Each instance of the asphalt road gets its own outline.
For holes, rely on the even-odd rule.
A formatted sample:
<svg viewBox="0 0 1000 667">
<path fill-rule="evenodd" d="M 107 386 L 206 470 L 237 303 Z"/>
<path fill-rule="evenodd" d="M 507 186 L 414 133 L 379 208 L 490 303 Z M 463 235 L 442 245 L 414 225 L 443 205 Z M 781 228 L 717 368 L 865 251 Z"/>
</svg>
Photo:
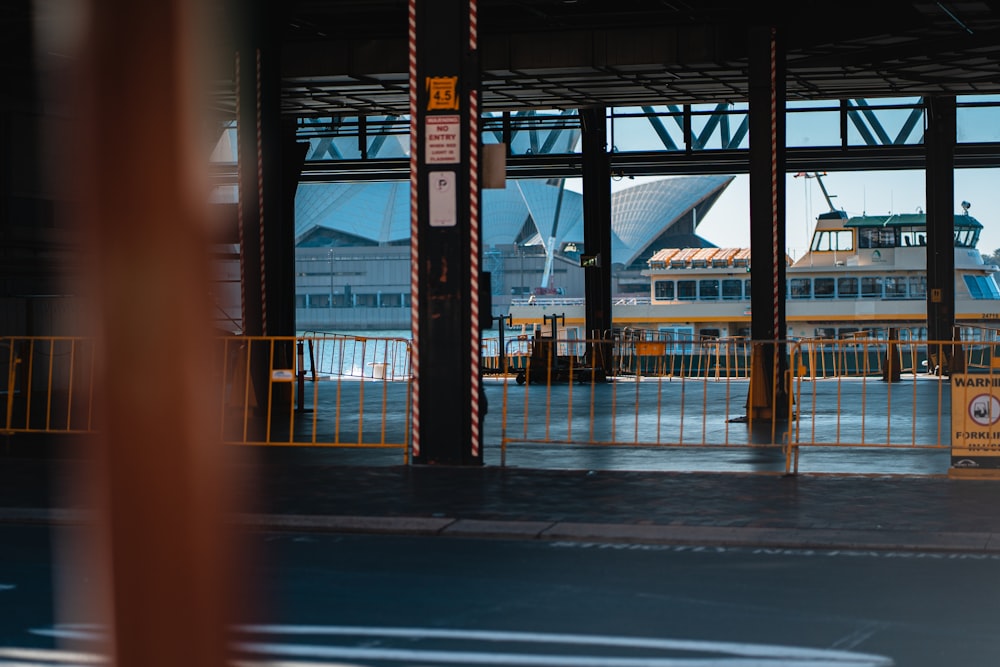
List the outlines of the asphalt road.
<svg viewBox="0 0 1000 667">
<path fill-rule="evenodd" d="M 989 666 L 1000 664 L 1000 645 L 995 632 L 1000 620 L 1000 555 L 990 554 L 639 544 L 259 532 L 252 534 L 253 555 L 247 587 L 251 601 L 233 634 L 243 658 L 325 665 L 506 665 L 644 667 L 684 665 L 814 665 Z M 71 550 L 83 527 L 62 526 L 54 534 L 41 525 L 0 525 L 0 665 L 18 648 L 43 649 L 18 665 L 66 664 L 74 657 L 62 640 L 71 637 L 85 639 L 72 650 L 92 648 L 93 618 L 85 605 L 89 566 Z"/>
</svg>

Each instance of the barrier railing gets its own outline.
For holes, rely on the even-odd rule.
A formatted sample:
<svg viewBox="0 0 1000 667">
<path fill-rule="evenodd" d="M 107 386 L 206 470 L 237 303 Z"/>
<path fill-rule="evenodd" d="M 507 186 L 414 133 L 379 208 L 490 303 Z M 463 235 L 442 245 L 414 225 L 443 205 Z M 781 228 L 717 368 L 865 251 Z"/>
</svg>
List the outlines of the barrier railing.
<svg viewBox="0 0 1000 667">
<path fill-rule="evenodd" d="M 324 335 L 301 337 L 234 337 L 224 338 L 221 437 L 225 444 L 374 448 L 397 448 L 402 450 L 404 462 L 408 461 L 411 411 L 410 370 L 411 351 L 409 341 L 391 338 L 364 338 L 352 336 Z"/>
<path fill-rule="evenodd" d="M 805 447 L 946 449 L 950 447 L 951 401 L 948 373 L 994 369 L 995 344 L 855 339 L 837 340 L 779 341 L 722 340 L 680 341 L 601 339 L 573 342 L 573 348 L 583 353 L 562 355 L 550 340 L 530 341 L 523 370 L 514 372 L 522 390 L 504 384 L 501 459 L 505 463 L 509 449 L 523 444 L 582 445 L 675 448 L 772 447 L 784 452 L 786 473 L 798 473 L 799 453 Z"/>
<path fill-rule="evenodd" d="M 568 347 L 575 353 L 559 354 L 559 346 L 545 340 L 531 341 L 523 369 L 515 373 L 518 394 L 509 382 L 503 386 L 501 462 L 505 463 L 508 449 L 523 444 L 551 444 L 647 447 L 715 446 L 720 447 L 780 447 L 784 440 L 781 430 L 752 428 L 754 421 L 767 425 L 779 424 L 778 420 L 763 420 L 761 410 L 745 410 L 753 401 L 752 391 L 759 393 L 773 405 L 783 406 L 788 398 L 780 393 L 768 397 L 769 389 L 750 384 L 752 341 L 686 341 L 677 348 L 663 341 L 607 339 L 576 340 Z"/>
<path fill-rule="evenodd" d="M 216 365 L 208 381 L 217 383 L 220 399 L 219 434 L 223 443 L 241 445 L 280 445 L 401 449 L 404 461 L 409 460 L 411 348 L 408 340 L 325 335 L 304 337 L 219 337 Z M 0 392 L 4 433 L 93 433 L 100 430 L 94 404 L 96 368 L 95 342 L 91 339 L 68 337 L 4 337 L 0 339 L 0 369 L 5 382 Z"/>
<path fill-rule="evenodd" d="M 500 429 L 501 465 L 510 449 L 526 443 L 659 447 L 777 448 L 784 453 L 786 473 L 798 473 L 800 452 L 813 448 L 948 449 L 952 437 L 951 374 L 981 374 L 990 388 L 999 372 L 1000 343 L 979 341 L 816 340 L 798 341 L 705 340 L 674 347 L 663 342 L 605 339 L 558 341 L 517 338 L 506 342 L 505 365 L 498 377 L 503 389 Z M 266 337 L 235 336 L 218 339 L 218 363 L 213 376 L 220 393 L 219 435 L 224 444 L 396 448 L 408 459 L 412 407 L 409 340 L 330 335 Z M 100 420 L 94 409 L 95 345 L 91 339 L 67 337 L 1 337 L 3 433 L 89 433 L 99 431 Z"/>
<path fill-rule="evenodd" d="M 987 342 L 870 340 L 855 339 L 843 343 L 847 349 L 841 350 L 825 341 L 801 341 L 791 347 L 790 366 L 798 370 L 792 381 L 792 399 L 795 405 L 794 420 L 789 423 L 786 454 L 786 472 L 797 473 L 801 449 L 819 447 L 894 449 L 951 449 L 952 413 L 950 374 L 961 373 L 985 374 L 988 387 L 993 385 L 992 376 L 1000 345 Z M 818 362 L 821 355 L 834 359 L 835 375 L 825 374 L 826 365 Z M 845 368 L 843 361 L 853 359 L 853 365 Z"/>
<path fill-rule="evenodd" d="M 68 433 L 91 433 L 95 428 L 93 393 L 95 370 L 95 344 L 91 339 L 72 337 L 0 337 L 0 365 L 5 383 L 2 389 L 4 412 L 3 432 L 7 434 L 35 432 Z"/>
</svg>

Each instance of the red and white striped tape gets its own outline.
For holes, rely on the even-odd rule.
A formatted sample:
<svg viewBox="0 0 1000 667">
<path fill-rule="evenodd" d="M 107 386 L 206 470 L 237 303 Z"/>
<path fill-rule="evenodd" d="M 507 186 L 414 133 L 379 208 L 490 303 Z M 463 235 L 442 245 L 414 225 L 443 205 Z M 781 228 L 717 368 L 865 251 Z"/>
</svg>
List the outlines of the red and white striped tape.
<svg viewBox="0 0 1000 667">
<path fill-rule="evenodd" d="M 410 140 L 410 205 L 411 225 L 410 229 L 411 319 L 411 342 L 413 353 L 411 357 L 412 453 L 414 457 L 420 456 L 420 406 L 419 361 L 420 357 L 419 338 L 419 267 L 418 236 L 419 232 L 418 213 L 418 146 L 417 142 L 418 128 L 416 26 L 416 0 L 408 0 L 408 56 L 409 78 Z"/>
<path fill-rule="evenodd" d="M 779 257 L 778 230 L 777 145 L 777 93 L 776 50 L 775 29 L 771 28 L 770 55 L 770 85 L 771 161 L 772 220 L 773 299 L 773 339 L 777 341 L 784 338 L 779 329 Z"/>
<path fill-rule="evenodd" d="M 247 300 L 245 263 L 244 259 L 246 250 L 244 243 L 243 197 L 239 196 L 237 209 L 238 219 L 238 238 L 241 256 L 240 267 L 241 319 L 241 331 L 246 332 L 247 322 L 246 304 Z M 237 130 L 237 146 L 241 146 L 240 137 L 242 130 L 240 111 L 241 88 L 240 53 L 237 52 L 235 60 L 235 82 Z M 242 186 L 242 160 L 237 160 L 237 183 Z"/>
<path fill-rule="evenodd" d="M 480 268 L 479 257 L 480 238 L 478 170 L 479 151 L 478 116 L 478 86 L 472 86 L 469 92 L 469 143 L 470 150 L 469 163 L 470 241 L 471 307 L 471 409 L 471 435 L 470 452 L 472 457 L 479 457 L 481 443 L 480 422 L 480 375 L 479 272 Z M 476 0 L 469 0 L 469 49 L 475 52 L 477 40 Z"/>
<path fill-rule="evenodd" d="M 262 107 L 262 100 L 261 49 L 256 48 L 256 148 L 257 170 L 259 242 L 261 317 L 261 335 L 268 335 L 267 326 L 267 291 L 265 248 L 265 218 L 263 172 L 262 127 L 261 111 Z"/>
</svg>

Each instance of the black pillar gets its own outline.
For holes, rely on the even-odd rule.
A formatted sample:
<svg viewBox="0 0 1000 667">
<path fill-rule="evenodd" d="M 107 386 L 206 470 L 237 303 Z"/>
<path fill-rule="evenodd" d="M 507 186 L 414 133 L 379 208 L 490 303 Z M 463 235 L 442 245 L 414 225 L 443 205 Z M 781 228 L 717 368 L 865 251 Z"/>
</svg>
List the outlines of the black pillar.
<svg viewBox="0 0 1000 667">
<path fill-rule="evenodd" d="M 768 396 L 778 402 L 768 408 L 781 415 L 788 394 L 782 380 L 787 366 L 782 341 L 786 338 L 785 307 L 786 244 L 785 221 L 785 86 L 784 54 L 777 30 L 770 27 L 753 27 L 749 35 L 749 137 L 751 252 L 751 334 L 758 347 L 762 364 L 759 379 L 766 383 Z"/>
<path fill-rule="evenodd" d="M 927 297 L 928 341 L 951 341 L 954 324 L 954 267 L 954 155 L 956 136 L 956 99 L 952 96 L 927 98 L 925 141 L 927 156 L 925 169 L 927 217 Z"/>
<path fill-rule="evenodd" d="M 586 302 L 585 323 L 587 339 L 599 339 L 612 328 L 611 295 L 611 273 L 612 269 L 611 244 L 611 201 L 610 182 L 611 172 L 607 138 L 606 107 L 580 109 L 582 136 L 582 157 L 584 236 L 585 255 L 596 260 L 585 269 L 585 288 Z M 595 355 L 595 366 L 607 370 L 604 355 Z"/>
<path fill-rule="evenodd" d="M 246 3 L 234 16 L 239 16 L 236 69 L 239 178 L 239 227 L 243 332 L 249 336 L 293 336 L 295 332 L 294 306 L 294 197 L 304 154 L 294 144 L 294 126 L 283 126 L 280 111 L 280 50 L 283 10 L 280 4 L 260 0 Z M 249 370 L 257 403 L 262 409 L 267 403 L 271 368 L 293 368 L 295 352 L 290 342 L 276 345 L 273 352 L 266 341 L 253 344 Z M 284 385 L 270 394 L 273 405 L 291 401 L 290 387 Z M 284 149 L 290 149 L 287 161 L 283 157 Z"/>
<path fill-rule="evenodd" d="M 409 0 L 409 22 L 411 129 L 411 260 L 414 277 L 412 307 L 416 309 L 411 335 L 415 349 L 412 449 L 415 464 L 482 465 L 481 418 L 479 291 L 480 271 L 478 139 L 479 79 L 475 0 Z"/>
</svg>

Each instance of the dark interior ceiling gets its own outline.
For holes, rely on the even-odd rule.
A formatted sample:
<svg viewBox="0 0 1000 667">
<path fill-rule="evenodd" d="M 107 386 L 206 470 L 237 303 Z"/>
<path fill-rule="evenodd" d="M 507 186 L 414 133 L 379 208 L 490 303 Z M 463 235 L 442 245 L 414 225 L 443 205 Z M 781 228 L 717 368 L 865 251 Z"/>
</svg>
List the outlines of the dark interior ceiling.
<svg viewBox="0 0 1000 667">
<path fill-rule="evenodd" d="M 946 95 L 1000 94 L 1000 1 L 881 0 L 826 2 L 768 3 L 737 0 L 480 0 L 478 6 L 483 110 L 507 110 L 739 102 L 748 100 L 749 28 L 775 26 L 785 43 L 788 100 L 825 100 Z M 284 4 L 282 59 L 284 113 L 301 117 L 343 114 L 408 114 L 407 77 L 407 0 L 301 0 Z M 235 107 L 230 82 L 222 82 L 217 100 L 221 112 L 231 115 Z"/>
</svg>

